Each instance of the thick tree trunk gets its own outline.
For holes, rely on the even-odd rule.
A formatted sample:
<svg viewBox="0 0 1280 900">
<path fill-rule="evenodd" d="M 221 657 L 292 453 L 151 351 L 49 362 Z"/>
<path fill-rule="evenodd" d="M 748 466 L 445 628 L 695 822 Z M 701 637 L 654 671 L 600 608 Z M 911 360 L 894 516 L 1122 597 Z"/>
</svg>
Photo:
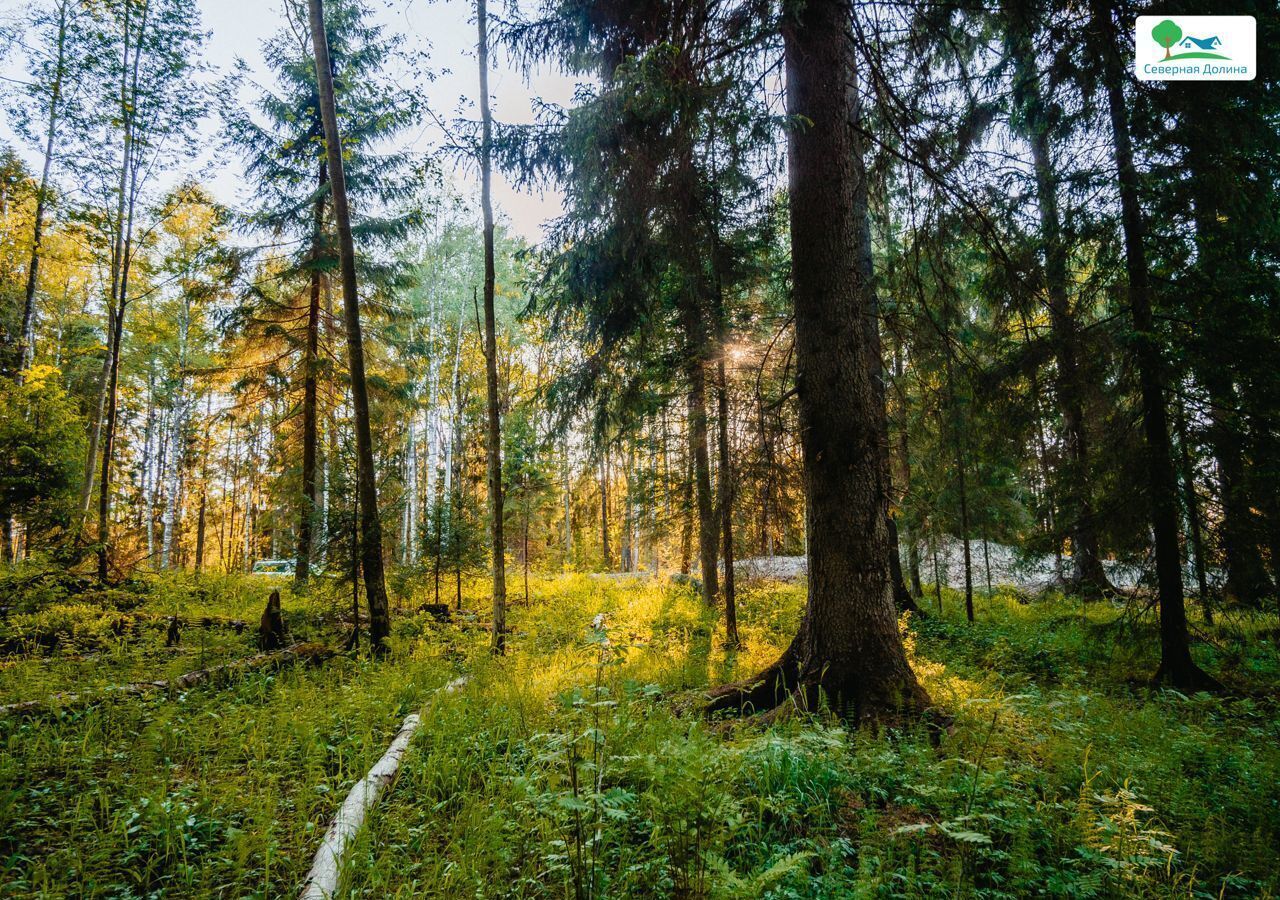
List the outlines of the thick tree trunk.
<svg viewBox="0 0 1280 900">
<path fill-rule="evenodd" d="M 327 163 L 320 162 L 313 211 L 309 305 L 303 363 L 303 411 L 302 489 L 295 556 L 295 582 L 299 589 L 306 586 L 310 573 L 310 564 L 313 548 L 313 531 L 319 505 L 317 478 L 318 429 L 319 340 L 321 316 L 322 276 L 320 269 L 325 210 L 323 190 L 327 184 Z"/>
<path fill-rule="evenodd" d="M 480 151 L 481 195 L 484 235 L 484 349 L 487 389 L 487 459 L 491 528 L 493 598 L 491 650 L 497 654 L 504 654 L 506 641 L 506 596 L 503 506 L 501 413 L 498 382 L 495 301 L 494 221 L 491 196 L 492 121 L 488 85 L 488 48 L 486 0 L 476 0 L 480 102 L 482 117 L 482 135 Z"/>
<path fill-rule="evenodd" d="M 1159 341 L 1154 322 L 1137 170 L 1134 160 L 1127 109 L 1123 91 L 1125 79 L 1112 12 L 1102 0 L 1091 0 L 1093 24 L 1100 39 L 1101 61 L 1112 132 L 1125 249 L 1129 305 L 1133 321 L 1135 354 L 1141 391 L 1142 417 L 1147 459 L 1149 499 L 1154 533 L 1161 626 L 1161 661 L 1155 680 L 1166 680 L 1179 690 L 1190 691 L 1221 688 L 1217 681 L 1203 671 L 1192 661 L 1186 618 L 1179 547 L 1177 487 L 1170 444 Z"/>
<path fill-rule="evenodd" d="M 888 488 L 882 445 L 886 431 L 876 328 L 874 294 L 859 258 L 864 253 L 866 204 L 858 201 L 865 172 L 858 128 L 858 104 L 850 0 L 813 0 L 788 14 L 783 26 L 789 114 L 801 123 L 789 133 L 790 208 L 799 404 L 808 533 L 808 604 L 796 639 L 778 662 L 753 684 L 720 689 L 711 706 L 773 706 L 793 692 L 807 708 L 815 708 L 823 692 L 835 710 L 859 723 L 923 710 L 930 701 L 908 664 L 898 629 L 889 577 Z"/>
<path fill-rule="evenodd" d="M 347 195 L 341 143 L 335 109 L 332 72 L 324 23 L 323 0 L 309 0 L 309 15 L 327 152 L 331 194 L 338 237 L 353 409 L 353 426 L 356 434 L 362 539 L 361 556 L 366 595 L 370 613 L 370 641 L 375 653 L 382 650 L 389 631 L 388 600 L 384 577 L 381 524 L 379 514 L 367 385 L 366 380 L 353 241 Z"/>
</svg>

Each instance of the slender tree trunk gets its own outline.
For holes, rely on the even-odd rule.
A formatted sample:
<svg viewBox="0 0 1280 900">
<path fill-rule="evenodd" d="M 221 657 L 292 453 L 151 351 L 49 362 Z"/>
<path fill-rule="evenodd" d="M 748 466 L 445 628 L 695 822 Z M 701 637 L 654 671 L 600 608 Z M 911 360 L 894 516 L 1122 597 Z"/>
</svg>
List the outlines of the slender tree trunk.
<svg viewBox="0 0 1280 900">
<path fill-rule="evenodd" d="M 99 481 L 98 556 L 97 574 L 100 581 L 107 582 L 109 575 L 111 491 L 111 470 L 113 461 L 117 410 L 119 368 L 125 310 L 127 306 L 132 256 L 133 227 L 138 191 L 138 174 L 135 164 L 134 129 L 137 108 L 139 69 L 143 36 L 146 30 L 149 7 L 144 6 L 136 35 L 131 32 L 131 4 L 125 4 L 123 25 L 124 38 L 121 73 L 120 112 L 123 131 L 123 148 L 112 257 L 113 261 L 111 302 L 114 306 L 113 327 L 109 337 L 108 370 L 104 395 L 105 410 L 102 428 L 102 455 Z M 131 36 L 135 39 L 132 60 L 129 55 Z"/>
<path fill-rule="evenodd" d="M 155 389 L 155 362 L 153 358 L 148 363 L 146 399 L 141 460 L 140 485 L 142 501 L 137 511 L 138 517 L 138 528 L 144 532 L 146 542 L 147 566 L 154 565 L 154 487 L 156 480 L 153 459 L 159 466 L 158 454 L 153 452 L 153 444 L 156 428 Z"/>
<path fill-rule="evenodd" d="M 908 546 L 908 567 L 913 597 L 918 600 L 923 597 L 923 590 L 920 571 L 921 561 L 920 555 L 919 542 L 913 533 Z"/>
<path fill-rule="evenodd" d="M 571 468 L 568 438 L 566 433 L 563 448 L 563 477 L 564 487 L 563 504 L 564 526 L 564 568 L 567 569 L 571 565 L 573 549 L 572 532 L 572 499 Z"/>
<path fill-rule="evenodd" d="M 361 557 L 366 596 L 370 612 L 370 644 L 376 654 L 382 650 L 389 631 L 388 601 L 383 568 L 381 524 L 379 514 L 367 384 L 366 380 L 353 241 L 347 197 L 341 140 L 336 116 L 332 72 L 324 23 L 323 0 L 309 0 L 309 14 L 322 119 L 324 124 L 332 202 L 337 229 L 342 279 L 353 410 L 353 424 L 356 435 L 362 538 Z"/>
<path fill-rule="evenodd" d="M 816 708 L 821 691 L 835 709 L 857 723 L 922 711 L 930 702 L 909 666 L 898 630 L 889 575 L 887 470 L 882 444 L 886 431 L 876 328 L 874 291 L 860 259 L 866 248 L 864 171 L 850 0 L 811 0 L 802 7 L 787 10 L 783 25 L 788 111 L 796 125 L 788 134 L 793 295 L 795 309 L 797 381 L 809 541 L 808 604 L 797 637 L 779 661 L 752 686 L 721 689 L 714 705 L 769 707 L 796 691 L 805 706 Z"/>
<path fill-rule="evenodd" d="M 1159 337 L 1155 329 L 1137 171 L 1134 160 L 1127 109 L 1122 86 L 1126 83 L 1111 8 L 1099 0 L 1091 0 L 1093 24 L 1101 39 L 1101 65 L 1110 117 L 1121 207 L 1130 311 L 1133 318 L 1135 354 L 1141 391 L 1143 428 L 1146 447 L 1149 497 L 1154 535 L 1161 624 L 1161 662 L 1155 678 L 1167 680 L 1175 687 L 1183 691 L 1221 688 L 1217 682 L 1192 661 L 1186 618 L 1179 550 L 1177 489 L 1166 412 Z"/>
<path fill-rule="evenodd" d="M 170 456 L 162 517 L 161 556 L 160 563 L 162 569 L 169 570 L 181 512 L 180 497 L 184 459 L 183 436 L 186 426 L 187 401 L 186 397 L 188 357 L 187 350 L 192 312 L 192 301 L 190 296 L 184 293 L 179 314 L 178 345 L 178 366 L 177 379 L 173 392 L 167 443 Z"/>
<path fill-rule="evenodd" d="M 1209 438 L 1217 464 L 1218 490 L 1221 506 L 1219 537 L 1224 559 L 1226 595 L 1234 600 L 1255 605 L 1273 592 L 1252 523 L 1253 517 L 1245 469 L 1242 429 L 1238 414 L 1239 398 L 1228 373 L 1215 365 L 1204 367 L 1203 380 L 1209 392 Z"/>
<path fill-rule="evenodd" d="M 41 178 L 37 192 L 32 232 L 32 246 L 28 268 L 18 346 L 16 380 L 21 385 L 24 371 L 30 366 L 34 356 L 35 296 L 37 292 L 44 223 L 49 197 L 49 180 L 59 123 L 61 98 L 66 71 L 66 46 L 71 0 L 62 0 L 58 5 L 58 31 L 56 41 L 54 72 L 51 86 L 45 148 Z"/>
<path fill-rule="evenodd" d="M 737 649 L 741 643 L 738 632 L 736 614 L 736 588 L 734 568 L 733 515 L 736 484 L 729 443 L 729 416 L 730 412 L 727 373 L 723 355 L 718 363 L 718 433 L 719 467 L 719 503 L 722 532 L 721 536 L 724 567 L 723 593 L 725 609 L 726 647 Z"/>
<path fill-rule="evenodd" d="M 620 541 L 620 568 L 622 572 L 631 573 L 633 569 L 633 523 L 632 519 L 631 450 L 629 446 L 623 461 L 622 529 Z"/>
<path fill-rule="evenodd" d="M 600 459 L 601 510 L 601 541 L 603 564 L 603 570 L 607 572 L 611 570 L 612 562 L 609 522 L 609 478 L 608 455 L 607 447 L 602 447 Z"/>
<path fill-rule="evenodd" d="M 706 388 L 706 369 L 703 357 L 706 340 L 700 311 L 690 303 L 685 314 L 685 327 L 691 347 L 686 372 L 689 383 L 689 442 L 694 471 L 694 492 L 698 521 L 699 555 L 704 602 L 710 607 L 719 603 L 718 558 L 719 524 L 717 519 L 711 481 Z"/>
<path fill-rule="evenodd" d="M 319 343 L 321 316 L 322 274 L 319 267 L 321 259 L 325 209 L 324 189 L 327 184 L 327 163 L 322 161 L 318 167 L 317 192 L 313 207 L 310 287 L 303 366 L 303 409 L 302 488 L 295 553 L 295 585 L 303 589 L 309 580 L 311 558 L 313 551 L 313 534 L 319 503 L 316 471 L 319 445 L 318 422 Z"/>
<path fill-rule="evenodd" d="M 1045 414 L 1041 404 L 1042 393 L 1038 376 L 1034 367 L 1030 373 L 1031 395 L 1035 409 L 1035 435 L 1036 439 L 1035 452 L 1041 479 L 1044 487 L 1043 496 L 1046 511 L 1046 521 L 1042 523 L 1054 543 L 1055 574 L 1058 581 L 1064 581 L 1062 561 L 1062 538 L 1057 529 L 1055 492 L 1048 457 L 1047 444 L 1044 427 Z M 1020 311 L 1023 339 L 1025 344 L 1031 344 L 1030 326 L 1025 313 Z"/>
<path fill-rule="evenodd" d="M 936 539 L 931 542 L 931 548 L 933 567 L 935 579 L 935 588 L 937 611 L 941 616 L 943 610 L 942 583 L 942 576 L 939 565 L 938 553 Z"/>
<path fill-rule="evenodd" d="M 1067 463 L 1060 474 L 1061 497 L 1068 519 L 1072 548 L 1072 575 L 1068 586 L 1086 596 L 1098 596 L 1112 588 L 1104 572 L 1099 551 L 1096 516 L 1092 499 L 1089 443 L 1084 414 L 1085 375 L 1081 365 L 1079 327 L 1070 305 L 1068 253 L 1059 210 L 1057 181 L 1049 140 L 1049 125 L 1037 72 L 1025 34 L 1014 34 L 1018 87 L 1022 96 L 1028 140 L 1031 146 L 1042 239 L 1045 250 L 1045 286 L 1057 371 L 1056 392 L 1064 426 Z"/>
<path fill-rule="evenodd" d="M 79 522 L 82 530 L 87 522 L 92 502 L 93 492 L 96 485 L 97 463 L 103 423 L 105 418 L 106 400 L 112 363 L 112 359 L 110 350 L 115 330 L 114 320 L 115 314 L 115 304 L 113 296 L 108 302 L 108 318 L 104 344 L 108 347 L 103 359 L 102 369 L 98 384 L 98 397 L 92 420 L 85 462 L 84 476 L 79 501 Z"/>
<path fill-rule="evenodd" d="M 1179 402 L 1176 407 L 1176 416 L 1175 425 L 1177 433 L 1181 470 L 1187 515 L 1194 556 L 1194 569 L 1197 577 L 1198 597 L 1207 624 L 1213 625 L 1213 617 L 1208 587 L 1198 501 L 1195 486 L 1194 472 L 1190 452 L 1188 431 L 1186 422 L 1185 405 Z"/>
<path fill-rule="evenodd" d="M 207 490 L 202 486 L 198 510 L 194 571 L 196 575 L 202 574 L 205 550 L 207 502 Z"/>
<path fill-rule="evenodd" d="M 982 539 L 987 594 L 989 598 L 993 595 L 993 591 L 991 567 L 989 549 L 989 542 L 985 532 Z"/>
<path fill-rule="evenodd" d="M 688 576 L 691 570 L 693 520 L 694 516 L 693 501 L 693 467 L 691 454 L 686 453 L 684 477 L 681 486 L 681 502 L 682 524 L 680 552 L 680 574 Z"/>
<path fill-rule="evenodd" d="M 921 613 L 914 596 L 906 586 L 901 561 L 900 532 L 898 522 L 892 511 L 905 498 L 909 483 L 909 461 L 906 455 L 907 444 L 905 395 L 899 390 L 899 404 L 902 416 L 899 441 L 900 450 L 899 475 L 895 480 L 890 449 L 890 425 L 887 410 L 888 392 L 881 386 L 881 396 L 886 405 L 885 428 L 882 450 L 883 463 L 889 485 L 891 499 L 888 523 L 890 578 L 895 604 L 899 611 Z M 903 373 L 900 350 L 895 346 L 893 355 L 894 363 L 894 383 L 900 385 Z M 874 280 L 874 272 L 869 253 L 864 258 L 864 276 L 870 280 Z M 870 226 L 868 220 L 864 237 L 866 245 L 870 246 Z M 877 324 L 877 340 L 879 335 Z"/>
<path fill-rule="evenodd" d="M 971 624 L 974 620 L 971 548 L 969 531 L 970 527 L 968 509 L 967 484 L 967 460 L 963 442 L 964 429 L 959 410 L 954 385 L 952 350 L 949 333 L 944 335 L 948 343 L 947 350 L 946 375 L 949 400 L 952 410 L 953 435 L 960 521 L 964 577 L 966 618 Z M 950 312 L 944 312 L 948 319 L 948 331 Z"/>
<path fill-rule="evenodd" d="M 491 648 L 495 654 L 505 653 L 506 622 L 505 541 L 503 531 L 502 441 L 497 363 L 495 300 L 494 223 L 491 195 L 492 122 L 488 83 L 488 45 L 486 0 L 476 0 L 478 40 L 477 44 L 482 122 L 482 135 L 480 151 L 481 195 L 484 235 L 484 333 L 488 413 L 487 444 L 489 497 L 490 501 L 493 593 L 493 626 Z"/>
<path fill-rule="evenodd" d="M 109 579 L 111 490 L 111 480 L 117 413 L 117 395 L 119 371 L 119 358 L 122 341 L 123 317 L 127 292 L 127 273 L 121 283 L 121 298 L 114 317 L 115 325 L 109 352 L 111 363 L 106 395 L 107 399 L 106 416 L 103 428 L 102 453 L 99 482 L 98 535 L 99 546 L 97 555 L 98 563 L 97 574 L 100 581 L 105 582 Z"/>
</svg>

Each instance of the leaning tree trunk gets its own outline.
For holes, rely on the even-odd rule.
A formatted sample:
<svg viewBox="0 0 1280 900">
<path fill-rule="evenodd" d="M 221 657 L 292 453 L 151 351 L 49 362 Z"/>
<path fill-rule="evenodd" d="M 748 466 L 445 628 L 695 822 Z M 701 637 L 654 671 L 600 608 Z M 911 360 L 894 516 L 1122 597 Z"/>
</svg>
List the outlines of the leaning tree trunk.
<svg viewBox="0 0 1280 900">
<path fill-rule="evenodd" d="M 1190 654 L 1179 548 L 1177 490 L 1165 403 L 1161 356 L 1154 321 L 1138 180 L 1123 89 L 1125 80 L 1111 9 L 1099 0 L 1092 0 L 1093 25 L 1100 32 L 1103 81 L 1106 87 L 1121 208 L 1130 311 L 1133 320 L 1135 353 L 1140 387 L 1151 512 L 1154 535 L 1161 627 L 1161 662 L 1155 680 L 1167 680 L 1179 690 L 1217 689 L 1221 686 L 1194 663 Z"/>
<path fill-rule="evenodd" d="M 370 642 L 374 652 L 380 652 L 389 633 L 388 600 L 384 577 L 381 524 L 379 514 L 367 385 L 366 380 L 353 241 L 348 203 L 341 141 L 336 115 L 332 72 L 324 23 L 323 0 L 309 0 L 310 27 L 315 58 L 321 112 L 324 129 L 334 215 L 337 228 L 349 362 L 354 426 L 356 436 L 362 540 L 361 557 L 365 589 L 370 612 Z"/>
<path fill-rule="evenodd" d="M 480 150 L 481 196 L 484 236 L 484 349 L 487 389 L 487 460 L 491 523 L 493 599 L 491 650 L 498 655 L 504 653 L 506 642 L 506 608 L 505 545 L 503 524 L 502 442 L 497 361 L 495 301 L 494 222 L 491 194 L 492 121 L 489 101 L 487 17 L 486 0 L 476 0 L 482 138 Z"/>
<path fill-rule="evenodd" d="M 716 692 L 712 707 L 775 706 L 793 691 L 804 707 L 813 708 L 824 691 L 834 709 L 860 723 L 923 710 L 930 700 L 910 669 L 899 633 L 889 577 L 888 488 L 882 445 L 886 431 L 873 288 L 859 259 L 866 250 L 863 148 L 857 124 L 858 103 L 850 0 L 813 0 L 789 15 L 783 26 L 788 108 L 793 121 L 805 123 L 789 132 L 790 211 L 797 375 L 808 537 L 808 604 L 797 636 L 779 661 L 753 684 L 729 686 Z"/>
</svg>

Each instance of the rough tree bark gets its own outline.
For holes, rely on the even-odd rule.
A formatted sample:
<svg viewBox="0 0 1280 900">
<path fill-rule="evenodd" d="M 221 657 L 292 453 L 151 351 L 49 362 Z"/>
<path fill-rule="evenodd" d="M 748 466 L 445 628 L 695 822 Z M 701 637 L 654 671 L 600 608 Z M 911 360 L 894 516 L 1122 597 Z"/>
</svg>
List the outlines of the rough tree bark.
<svg viewBox="0 0 1280 900">
<path fill-rule="evenodd" d="M 336 116 L 332 72 L 324 23 L 323 0 L 309 0 L 309 17 L 327 154 L 334 217 L 337 229 L 346 326 L 354 425 L 357 446 L 359 494 L 361 507 L 361 556 L 366 595 L 370 613 L 370 642 L 375 653 L 380 652 L 389 633 L 388 602 L 384 576 L 381 523 L 379 515 L 367 386 L 366 381 L 353 241 L 343 165 L 342 148 Z"/>
<path fill-rule="evenodd" d="M 881 444 L 885 435 L 885 408 L 878 380 L 881 371 L 873 288 L 863 270 L 866 206 L 859 182 L 865 177 L 862 140 L 857 125 L 858 104 L 850 0 L 813 0 L 789 13 L 783 24 L 788 111 L 800 123 L 788 135 L 792 262 L 799 403 L 808 536 L 809 601 L 797 636 L 778 662 L 752 683 L 726 686 L 713 693 L 711 708 L 773 707 L 793 693 L 804 707 L 815 708 L 823 691 L 836 711 L 858 723 L 924 711 L 930 700 L 912 673 L 899 635 L 889 576 L 888 485 Z"/>
</svg>

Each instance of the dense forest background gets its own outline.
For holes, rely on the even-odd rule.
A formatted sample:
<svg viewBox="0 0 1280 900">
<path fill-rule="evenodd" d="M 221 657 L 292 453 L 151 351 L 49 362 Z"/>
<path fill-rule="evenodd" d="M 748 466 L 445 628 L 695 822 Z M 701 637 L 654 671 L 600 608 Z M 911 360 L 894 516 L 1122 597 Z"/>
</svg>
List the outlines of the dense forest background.
<svg viewBox="0 0 1280 900">
<path fill-rule="evenodd" d="M 209 591 L 276 588 L 353 644 L 403 652 L 405 623 L 475 613 L 492 651 L 515 652 L 556 575 L 605 572 L 609 602 L 628 608 L 620 576 L 637 576 L 637 598 L 664 584 L 701 610 L 715 646 L 743 660 L 680 687 L 724 681 L 712 708 L 771 709 L 785 687 L 810 712 L 826 701 L 856 721 L 947 706 L 897 614 L 929 623 L 918 639 L 967 648 L 958 620 L 1000 622 L 1006 605 L 1112 619 L 1082 653 L 1130 642 L 1144 677 L 1191 694 L 1274 697 L 1274 673 L 1248 655 L 1274 643 L 1280 566 L 1280 107 L 1268 65 L 1254 81 L 1165 83 L 1132 78 L 1134 16 L 1180 12 L 1136 4 L 763 3 L 564 0 L 490 10 L 479 0 L 476 115 L 433 108 L 410 72 L 428 64 L 360 0 L 282 0 L 279 31 L 262 49 L 270 77 L 211 69 L 197 6 L 184 0 L 39 0 L 4 23 L 0 53 L 18 77 L 0 86 L 16 145 L 0 147 L 0 511 L 4 614 L 45 615 L 51 602 L 182 584 L 168 616 L 194 616 Z M 488 108 L 490 55 L 527 73 L 552 67 L 580 83 L 571 104 L 542 103 L 535 124 L 510 124 Z M 517 235 L 490 197 L 495 169 L 527 191 L 561 191 L 564 207 L 536 243 Z M 244 171 L 247 205 L 218 195 L 198 160 L 205 133 Z M 764 639 L 760 579 L 798 582 L 787 608 Z M 1247 3 L 1194 10 L 1257 16 L 1259 48 L 1278 45 L 1276 10 Z M 580 853 L 604 851 L 580 834 L 572 897 L 600 895 Z M 668 896 L 701 896 L 725 878 L 683 871 Z M 447 137 L 429 153 L 406 149 L 428 121 Z M 1274 890 L 1275 874 L 1254 869 L 1244 892 Z M 3 645 L 22 658 L 45 622 Z M 935 740 L 964 713 L 929 712 Z M 588 805 L 600 823 L 610 801 L 602 781 Z M 971 819 L 944 832 L 986 836 Z"/>
</svg>

